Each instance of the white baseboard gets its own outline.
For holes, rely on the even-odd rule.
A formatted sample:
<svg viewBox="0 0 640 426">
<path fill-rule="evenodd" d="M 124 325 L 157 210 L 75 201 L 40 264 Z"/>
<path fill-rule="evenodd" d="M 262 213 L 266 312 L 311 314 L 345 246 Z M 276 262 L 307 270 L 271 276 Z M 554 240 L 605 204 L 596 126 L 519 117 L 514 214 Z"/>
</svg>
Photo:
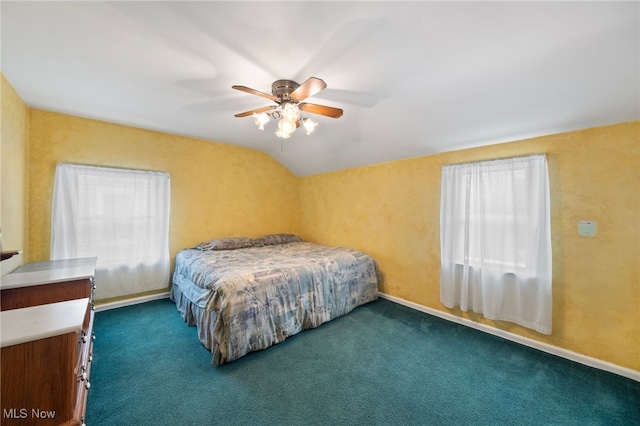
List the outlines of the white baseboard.
<svg viewBox="0 0 640 426">
<path fill-rule="evenodd" d="M 95 310 L 96 312 L 113 309 L 121 307 L 133 305 L 155 300 L 163 299 L 168 298 L 170 293 L 168 291 L 161 293 L 155 294 L 128 299 L 107 303 L 101 304 L 98 300 L 95 306 Z"/>
<path fill-rule="evenodd" d="M 527 346 L 595 368 L 623 376 L 631 379 L 640 382 L 640 372 L 594 358 L 583 355 L 555 346 L 548 344 L 479 323 L 444 312 L 430 308 L 397 297 L 378 292 L 380 297 L 422 312 L 453 322 L 463 325 Z"/>
</svg>

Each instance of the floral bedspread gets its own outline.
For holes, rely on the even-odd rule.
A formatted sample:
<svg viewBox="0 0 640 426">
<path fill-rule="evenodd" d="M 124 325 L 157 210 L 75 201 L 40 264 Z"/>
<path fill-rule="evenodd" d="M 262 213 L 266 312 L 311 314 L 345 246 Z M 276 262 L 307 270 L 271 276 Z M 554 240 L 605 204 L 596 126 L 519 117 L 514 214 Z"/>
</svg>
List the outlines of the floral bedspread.
<svg viewBox="0 0 640 426">
<path fill-rule="evenodd" d="M 261 350 L 278 343 L 303 330 L 316 327 L 335 318 L 346 314 L 358 306 L 377 299 L 379 278 L 377 265 L 372 257 L 353 249 L 324 246 L 306 242 L 294 242 L 261 247 L 252 247 L 233 250 L 212 250 L 206 251 L 187 249 L 180 251 L 176 257 L 173 283 L 190 302 L 207 312 L 215 311 L 213 329 L 213 364 L 221 364 L 235 360 L 252 351 Z"/>
</svg>

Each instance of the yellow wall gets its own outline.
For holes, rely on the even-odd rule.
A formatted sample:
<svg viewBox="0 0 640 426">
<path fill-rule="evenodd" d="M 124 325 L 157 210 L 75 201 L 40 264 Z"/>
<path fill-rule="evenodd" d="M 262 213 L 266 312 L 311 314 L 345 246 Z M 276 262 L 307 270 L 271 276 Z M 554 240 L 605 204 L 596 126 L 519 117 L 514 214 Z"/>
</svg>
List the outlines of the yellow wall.
<svg viewBox="0 0 640 426">
<path fill-rule="evenodd" d="M 640 372 L 640 121 L 466 150 L 456 151 L 306 177 L 299 179 L 299 233 L 303 238 L 320 243 L 355 247 L 369 253 L 377 259 L 384 277 L 380 290 L 384 293 L 430 308 L 446 312 Z M 439 220 L 441 167 L 445 164 L 521 155 L 547 153 L 551 185 L 553 264 L 553 333 L 547 336 L 507 322 L 485 320 L 481 315 L 446 309 L 439 301 Z M 578 220 L 597 220 L 598 230 L 595 238 L 577 236 Z"/>
<path fill-rule="evenodd" d="M 29 261 L 49 259 L 51 203 L 56 162 L 67 162 L 164 171 L 171 175 L 171 205 L 170 250 L 172 259 L 180 248 L 192 246 L 208 238 L 235 236 L 256 237 L 263 234 L 281 232 L 297 232 L 297 181 L 295 176 L 271 157 L 258 151 L 228 145 L 172 135 L 46 111 L 29 109 L 29 201 L 28 205 L 29 225 Z"/>
<path fill-rule="evenodd" d="M 1 203 L 0 208 L 0 227 L 2 231 L 2 242 L 3 250 L 23 250 L 22 254 L 0 263 L 0 276 L 8 273 L 20 266 L 26 253 L 27 231 L 26 221 L 27 201 L 27 157 L 28 135 L 28 108 L 2 73 L 0 73 L 0 93 L 1 97 L 0 116 L 0 173 L 1 177 L 0 194 Z"/>
</svg>

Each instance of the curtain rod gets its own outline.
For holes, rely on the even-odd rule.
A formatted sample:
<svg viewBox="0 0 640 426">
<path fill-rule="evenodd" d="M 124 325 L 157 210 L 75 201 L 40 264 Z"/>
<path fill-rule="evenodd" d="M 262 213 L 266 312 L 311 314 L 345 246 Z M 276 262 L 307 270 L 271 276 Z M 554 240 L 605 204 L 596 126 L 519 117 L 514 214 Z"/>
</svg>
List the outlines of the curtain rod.
<svg viewBox="0 0 640 426">
<path fill-rule="evenodd" d="M 65 162 L 58 162 L 57 165 L 68 165 L 72 166 L 91 167 L 109 169 L 125 171 L 134 172 L 145 172 L 158 173 L 167 174 L 169 177 L 169 172 L 158 170 L 154 170 L 138 169 L 121 167 L 90 164 L 79 163 Z"/>
<path fill-rule="evenodd" d="M 539 156 L 545 156 L 546 158 L 546 153 L 536 153 L 532 154 L 528 154 L 524 155 L 512 156 L 483 160 L 479 160 L 469 161 L 457 163 L 448 163 L 442 166 L 449 166 L 469 164 L 485 162 L 498 161 L 504 160 L 515 159 L 525 158 Z"/>
</svg>

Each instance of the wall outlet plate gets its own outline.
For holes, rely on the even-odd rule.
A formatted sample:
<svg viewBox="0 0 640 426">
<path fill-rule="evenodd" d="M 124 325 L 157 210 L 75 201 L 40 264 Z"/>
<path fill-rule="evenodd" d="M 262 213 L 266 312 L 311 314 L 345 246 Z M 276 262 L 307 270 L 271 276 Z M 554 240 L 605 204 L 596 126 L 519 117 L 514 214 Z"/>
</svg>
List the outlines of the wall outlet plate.
<svg viewBox="0 0 640 426">
<path fill-rule="evenodd" d="M 597 222 L 593 221 L 581 220 L 578 224 L 578 236 L 594 237 L 596 236 L 597 228 Z"/>
</svg>

